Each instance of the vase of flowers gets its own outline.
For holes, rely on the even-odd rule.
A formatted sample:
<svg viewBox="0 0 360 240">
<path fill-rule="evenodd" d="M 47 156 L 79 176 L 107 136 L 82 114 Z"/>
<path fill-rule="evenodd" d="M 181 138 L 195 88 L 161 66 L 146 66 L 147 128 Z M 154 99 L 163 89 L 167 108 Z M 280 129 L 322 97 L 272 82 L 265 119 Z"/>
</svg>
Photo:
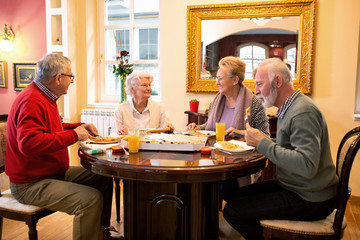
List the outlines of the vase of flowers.
<svg viewBox="0 0 360 240">
<path fill-rule="evenodd" d="M 114 64 L 113 67 L 113 72 L 117 78 L 120 78 L 121 101 L 121 102 L 125 102 L 127 99 L 126 95 L 125 88 L 126 77 L 133 72 L 133 65 L 135 64 L 129 64 L 129 52 L 125 50 L 122 50 L 116 57 L 117 62 L 118 60 L 118 64 Z"/>
</svg>

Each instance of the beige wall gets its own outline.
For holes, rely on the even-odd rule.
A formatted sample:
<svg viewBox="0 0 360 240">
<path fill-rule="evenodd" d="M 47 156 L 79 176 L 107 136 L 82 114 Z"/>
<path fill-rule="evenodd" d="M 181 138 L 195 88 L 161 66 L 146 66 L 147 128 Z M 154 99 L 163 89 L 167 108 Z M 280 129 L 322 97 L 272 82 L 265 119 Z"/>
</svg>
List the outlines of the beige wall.
<svg viewBox="0 0 360 240">
<path fill-rule="evenodd" d="M 345 132 L 358 125 L 353 119 L 358 58 L 358 51 L 360 12 L 360 0 L 318 0 L 317 9 L 315 50 L 314 59 L 313 98 L 325 115 L 327 120 L 331 139 L 333 157 L 335 157 L 338 144 Z M 200 110 L 204 109 L 207 104 L 212 100 L 214 94 L 194 94 L 186 93 L 187 34 L 186 27 L 187 23 L 186 16 L 187 5 L 223 3 L 246 2 L 237 0 L 203 0 L 169 1 L 161 0 L 160 65 L 162 103 L 168 111 L 173 124 L 179 130 L 184 129 L 187 119 L 183 112 L 189 109 L 188 102 L 191 98 L 197 98 L 200 102 Z M 80 112 L 82 108 L 86 108 L 88 103 L 96 102 L 95 92 L 97 77 L 97 72 L 95 66 L 98 59 L 96 33 L 96 0 L 69 0 L 69 36 L 73 36 L 69 42 L 69 55 L 73 59 L 76 76 L 76 87 L 72 86 L 70 93 L 70 103 L 73 114 L 70 120 L 77 122 L 80 118 Z M 354 195 L 360 196 L 360 175 L 359 160 L 356 160 L 350 184 L 352 186 Z M 76 148 L 72 148 L 72 163 L 77 164 Z"/>
<path fill-rule="evenodd" d="M 357 69 L 359 65 L 358 59 L 360 10 L 360 1 L 356 0 L 348 0 L 344 1 L 338 0 L 322 0 L 318 2 L 318 12 L 315 51 L 313 94 L 313 98 L 323 112 L 327 120 L 330 136 L 333 158 L 336 158 L 336 151 L 342 137 L 347 131 L 356 126 L 360 125 L 358 121 L 354 121 L 353 115 L 355 107 L 355 93 L 357 73 Z M 353 195 L 360 196 L 360 176 L 359 159 L 356 159 L 350 181 L 350 185 L 353 189 Z"/>
</svg>

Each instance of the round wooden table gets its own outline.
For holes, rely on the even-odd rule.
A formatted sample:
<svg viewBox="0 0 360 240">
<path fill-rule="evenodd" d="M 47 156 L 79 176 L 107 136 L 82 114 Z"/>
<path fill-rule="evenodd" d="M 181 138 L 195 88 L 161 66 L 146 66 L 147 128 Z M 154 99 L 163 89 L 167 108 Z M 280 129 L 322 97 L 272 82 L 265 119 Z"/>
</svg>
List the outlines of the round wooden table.
<svg viewBox="0 0 360 240">
<path fill-rule="evenodd" d="M 105 153 L 89 156 L 80 148 L 78 152 L 83 166 L 95 173 L 105 176 L 124 179 L 124 233 L 125 239 L 173 239 L 219 239 L 219 209 L 221 202 L 219 188 L 221 181 L 248 175 L 262 170 L 266 165 L 267 159 L 257 151 L 246 152 L 234 155 L 225 154 L 219 151 L 213 150 L 211 155 L 204 155 L 199 152 L 142 151 L 128 156 L 124 154 L 117 154 L 108 149 Z"/>
</svg>

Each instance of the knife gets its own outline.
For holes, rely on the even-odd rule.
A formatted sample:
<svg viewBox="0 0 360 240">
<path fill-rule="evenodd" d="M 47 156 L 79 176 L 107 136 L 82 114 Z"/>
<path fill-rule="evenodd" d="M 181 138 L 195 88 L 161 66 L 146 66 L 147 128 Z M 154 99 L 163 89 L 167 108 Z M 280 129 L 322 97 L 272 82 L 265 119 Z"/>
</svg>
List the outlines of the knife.
<svg viewBox="0 0 360 240">
<path fill-rule="evenodd" d="M 236 137 L 239 137 L 245 139 L 245 135 L 235 132 L 233 132 Z"/>
</svg>

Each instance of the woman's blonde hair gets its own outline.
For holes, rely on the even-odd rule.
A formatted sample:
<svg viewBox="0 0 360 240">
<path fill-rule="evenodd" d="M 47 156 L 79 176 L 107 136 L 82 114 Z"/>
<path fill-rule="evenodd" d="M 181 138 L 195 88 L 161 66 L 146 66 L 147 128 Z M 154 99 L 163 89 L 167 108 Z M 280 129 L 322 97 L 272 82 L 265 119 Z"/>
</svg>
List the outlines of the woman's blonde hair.
<svg viewBox="0 0 360 240">
<path fill-rule="evenodd" d="M 245 72 L 246 64 L 239 58 L 232 56 L 228 56 L 223 58 L 219 61 L 219 68 L 221 67 L 225 67 L 229 69 L 232 76 L 232 77 L 237 76 L 239 77 L 239 85 L 241 85 L 244 80 L 245 76 Z"/>
</svg>

